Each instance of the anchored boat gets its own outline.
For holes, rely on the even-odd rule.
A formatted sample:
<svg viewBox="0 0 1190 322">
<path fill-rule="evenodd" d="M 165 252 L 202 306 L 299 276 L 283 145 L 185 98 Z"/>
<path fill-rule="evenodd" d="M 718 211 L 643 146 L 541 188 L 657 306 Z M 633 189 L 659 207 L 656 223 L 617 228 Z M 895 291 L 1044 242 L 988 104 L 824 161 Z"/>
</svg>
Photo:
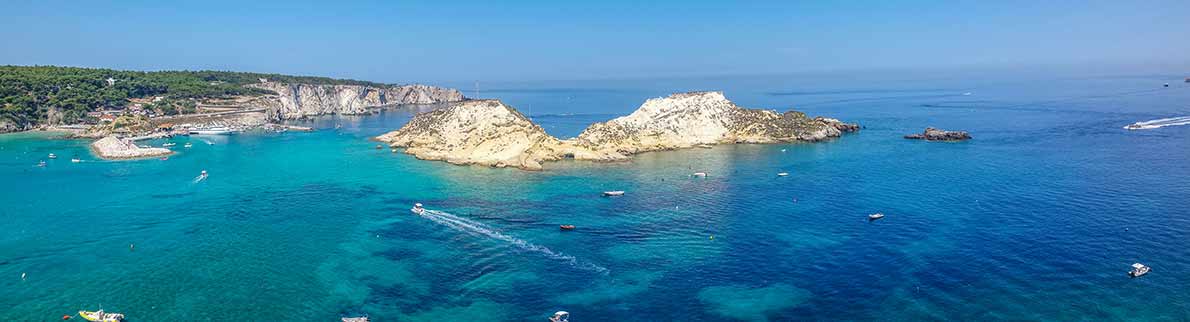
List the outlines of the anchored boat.
<svg viewBox="0 0 1190 322">
<path fill-rule="evenodd" d="M 96 322 L 120 322 L 124 321 L 124 314 L 105 312 L 101 309 L 97 311 L 84 311 L 80 310 L 79 315 L 86 320 Z"/>
<path fill-rule="evenodd" d="M 1134 278 L 1142 276 L 1150 272 L 1151 268 L 1140 263 L 1135 263 L 1131 265 L 1133 269 L 1129 271 L 1129 275 Z"/>
<path fill-rule="evenodd" d="M 235 131 L 226 127 L 209 127 L 207 128 L 199 128 L 193 129 L 189 131 L 190 134 L 207 135 L 222 135 L 231 134 Z"/>
<path fill-rule="evenodd" d="M 573 225 L 560 225 L 560 229 L 563 230 L 571 230 L 575 229 L 575 226 Z"/>
<path fill-rule="evenodd" d="M 603 196 L 620 196 L 624 195 L 625 191 L 605 191 L 604 193 L 603 191 Z"/>
<path fill-rule="evenodd" d="M 875 214 L 870 214 L 868 217 L 870 221 L 881 219 L 885 216 L 883 213 L 873 213 Z"/>
</svg>

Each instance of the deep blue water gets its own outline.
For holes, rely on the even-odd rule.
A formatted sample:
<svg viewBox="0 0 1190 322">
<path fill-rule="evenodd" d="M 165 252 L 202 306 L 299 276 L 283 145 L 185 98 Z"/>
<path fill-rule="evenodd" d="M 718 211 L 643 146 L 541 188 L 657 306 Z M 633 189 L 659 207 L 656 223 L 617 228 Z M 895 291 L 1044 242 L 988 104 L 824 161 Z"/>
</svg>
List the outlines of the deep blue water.
<svg viewBox="0 0 1190 322">
<path fill-rule="evenodd" d="M 311 122 L 323 130 L 311 133 L 245 134 L 215 139 L 176 138 L 196 145 L 167 160 L 102 162 L 89 155 L 85 141 L 50 139 L 36 132 L 0 136 L 0 212 L 0 317 L 25 321 L 54 320 L 78 310 L 102 308 L 127 314 L 131 321 L 334 321 L 342 315 L 368 314 L 378 321 L 542 321 L 555 310 L 570 310 L 575 321 L 888 320 L 1181 320 L 1190 315 L 1190 193 L 1190 125 L 1131 132 L 1121 128 L 1131 122 L 1190 115 L 1190 88 L 1178 75 L 1072 76 L 1010 75 L 971 76 L 830 75 L 485 84 L 479 96 L 500 98 L 526 112 L 555 136 L 575 136 L 588 124 L 631 112 L 645 99 L 687 90 L 722 90 L 741 106 L 799 110 L 863 124 L 861 132 L 820 144 L 742 145 L 643 154 L 625 163 L 555 162 L 542 172 L 449 165 L 376 149 L 367 138 L 399 127 L 413 112 L 398 109 L 367 117 L 326 117 Z M 969 130 L 976 139 L 960 143 L 919 142 L 900 138 L 927 126 Z M 1125 274 L 1134 261 L 1153 266 L 1152 274 L 1132 280 Z M 407 208 L 416 201 L 437 212 L 426 218 L 410 215 Z M 43 168 L 33 166 L 51 152 L 61 156 Z M 626 190 L 624 197 L 600 198 L 603 190 Z M 880 211 L 887 218 L 868 223 L 866 215 Z M 206 181 L 193 182 L 203 169 L 212 173 Z M 575 224 L 575 231 L 558 231 L 558 224 Z M 690 178 L 692 172 L 709 172 L 706 179 Z"/>
</svg>

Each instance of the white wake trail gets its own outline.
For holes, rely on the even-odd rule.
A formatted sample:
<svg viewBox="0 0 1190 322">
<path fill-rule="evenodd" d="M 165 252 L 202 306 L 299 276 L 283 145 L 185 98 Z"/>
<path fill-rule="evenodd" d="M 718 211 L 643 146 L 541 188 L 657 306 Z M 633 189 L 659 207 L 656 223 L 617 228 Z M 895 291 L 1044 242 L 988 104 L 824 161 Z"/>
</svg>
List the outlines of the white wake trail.
<svg viewBox="0 0 1190 322">
<path fill-rule="evenodd" d="M 593 271 L 604 274 L 608 274 L 608 269 L 601 266 L 590 263 L 579 261 L 576 257 L 553 251 L 546 247 L 534 244 L 518 238 L 504 234 L 484 224 L 468 219 L 460 217 L 444 212 L 426 209 L 421 216 L 444 226 L 479 237 L 487 237 L 507 242 L 523 250 L 535 252 L 542 254 L 549 258 L 565 262 L 573 266 L 581 269 Z"/>
<path fill-rule="evenodd" d="M 1166 118 L 1137 122 L 1127 126 L 1124 128 L 1133 130 L 1144 129 L 1153 129 L 1170 126 L 1190 125 L 1190 116 L 1181 116 L 1179 117 Z"/>
</svg>

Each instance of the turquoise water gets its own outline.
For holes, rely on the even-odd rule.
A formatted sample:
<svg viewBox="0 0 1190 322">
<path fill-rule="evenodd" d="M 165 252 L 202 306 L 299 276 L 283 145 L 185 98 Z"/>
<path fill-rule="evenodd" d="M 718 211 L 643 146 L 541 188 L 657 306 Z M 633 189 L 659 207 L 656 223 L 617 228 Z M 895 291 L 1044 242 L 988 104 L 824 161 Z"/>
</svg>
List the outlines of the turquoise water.
<svg viewBox="0 0 1190 322">
<path fill-rule="evenodd" d="M 587 124 L 628 113 L 647 98 L 684 90 L 721 89 L 742 106 L 796 109 L 864 124 L 861 132 L 822 144 L 742 145 L 643 154 L 626 163 L 557 162 L 538 172 L 447 165 L 375 149 L 369 137 L 399 127 L 412 113 L 397 109 L 368 117 L 327 117 L 310 122 L 318 132 L 177 138 L 179 154 L 165 160 L 106 162 L 91 157 L 84 141 L 45 138 L 43 133 L 0 135 L 0 210 L 0 318 L 45 322 L 82 309 L 102 308 L 127 314 L 130 321 L 336 321 L 340 316 L 368 314 L 377 321 L 542 321 L 555 310 L 570 310 L 575 321 L 723 320 L 1179 320 L 1190 312 L 1190 208 L 1190 125 L 1131 132 L 1121 128 L 1135 121 L 1190 115 L 1190 86 L 1175 75 L 1148 76 L 1076 77 L 762 77 L 507 84 L 483 92 L 527 111 L 552 134 L 573 137 Z M 899 138 L 927 126 L 970 130 L 976 139 L 961 143 L 918 142 Z M 1132 280 L 1125 274 L 1134 261 L 1153 266 L 1152 274 Z M 434 211 L 427 217 L 412 216 L 407 209 L 417 201 Z M 601 198 L 603 190 L 626 190 L 623 197 Z M 865 215 L 880 211 L 887 218 L 869 223 Z M 575 231 L 559 231 L 559 223 L 579 226 Z M 211 173 L 207 180 L 194 181 L 201 169 Z M 692 172 L 709 172 L 708 178 L 691 178 Z"/>
</svg>

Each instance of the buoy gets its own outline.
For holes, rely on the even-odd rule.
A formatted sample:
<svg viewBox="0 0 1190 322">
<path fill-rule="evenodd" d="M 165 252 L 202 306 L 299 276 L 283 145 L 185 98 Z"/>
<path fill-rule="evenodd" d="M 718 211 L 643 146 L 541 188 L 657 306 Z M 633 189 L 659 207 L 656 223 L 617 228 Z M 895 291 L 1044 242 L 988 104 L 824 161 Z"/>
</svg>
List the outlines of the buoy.
<svg viewBox="0 0 1190 322">
<path fill-rule="evenodd" d="M 62 320 L 68 320 L 72 318 L 72 316 L 70 315 L 63 315 L 62 318 Z"/>
</svg>

